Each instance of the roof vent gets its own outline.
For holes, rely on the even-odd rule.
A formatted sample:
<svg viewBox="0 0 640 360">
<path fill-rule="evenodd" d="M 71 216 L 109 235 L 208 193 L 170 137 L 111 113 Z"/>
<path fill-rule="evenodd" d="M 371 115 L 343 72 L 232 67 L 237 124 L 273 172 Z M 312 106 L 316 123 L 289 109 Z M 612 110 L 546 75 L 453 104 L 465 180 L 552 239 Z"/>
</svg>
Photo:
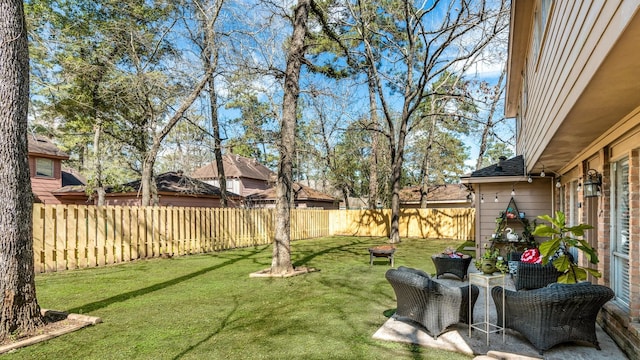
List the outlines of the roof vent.
<svg viewBox="0 0 640 360">
<path fill-rule="evenodd" d="M 504 156 L 500 156 L 499 158 L 499 162 L 496 166 L 495 170 L 500 172 L 503 171 L 503 164 L 506 159 L 508 159 Z"/>
</svg>

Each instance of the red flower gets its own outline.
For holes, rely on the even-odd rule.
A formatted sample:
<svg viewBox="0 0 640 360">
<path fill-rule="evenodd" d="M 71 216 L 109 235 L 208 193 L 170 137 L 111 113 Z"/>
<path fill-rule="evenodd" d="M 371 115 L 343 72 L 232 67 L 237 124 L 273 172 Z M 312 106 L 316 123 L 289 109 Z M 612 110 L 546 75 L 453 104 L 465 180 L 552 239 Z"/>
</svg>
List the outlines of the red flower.
<svg viewBox="0 0 640 360">
<path fill-rule="evenodd" d="M 541 258 L 539 250 L 536 248 L 532 248 L 534 249 L 529 249 L 524 252 L 521 257 L 521 261 L 527 263 L 541 263 L 542 258 Z"/>
</svg>

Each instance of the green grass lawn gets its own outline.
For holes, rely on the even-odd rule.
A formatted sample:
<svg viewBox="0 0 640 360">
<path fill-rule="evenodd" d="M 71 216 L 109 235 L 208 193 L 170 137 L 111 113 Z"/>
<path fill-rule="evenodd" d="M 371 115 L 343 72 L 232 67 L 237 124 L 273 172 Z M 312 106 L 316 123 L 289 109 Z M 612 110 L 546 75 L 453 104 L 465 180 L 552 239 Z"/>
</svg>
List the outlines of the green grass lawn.
<svg viewBox="0 0 640 360">
<path fill-rule="evenodd" d="M 319 272 L 284 279 L 250 278 L 249 273 L 269 267 L 271 262 L 271 246 L 265 246 L 169 259 L 154 259 L 107 267 L 40 275 L 36 279 L 40 307 L 102 317 L 103 323 L 4 355 L 3 359 L 377 359 L 468 359 L 468 356 L 405 344 L 373 340 L 372 335 L 386 320 L 396 305 L 394 292 L 383 275 L 389 267 L 385 259 L 379 258 L 370 267 L 367 248 L 385 243 L 386 239 L 376 238 L 333 237 L 293 242 L 292 249 L 293 265 L 315 267 Z M 460 244 L 440 240 L 406 239 L 397 247 L 394 266 L 402 265 L 420 268 L 430 273 L 436 272 L 430 257 L 449 245 L 456 246 Z"/>
</svg>

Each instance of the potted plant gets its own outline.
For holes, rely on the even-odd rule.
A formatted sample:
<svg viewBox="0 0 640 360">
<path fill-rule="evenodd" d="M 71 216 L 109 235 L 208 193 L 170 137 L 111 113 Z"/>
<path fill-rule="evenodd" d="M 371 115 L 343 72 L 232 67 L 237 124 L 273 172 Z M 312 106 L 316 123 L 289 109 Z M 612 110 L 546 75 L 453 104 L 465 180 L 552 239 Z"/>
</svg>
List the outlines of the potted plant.
<svg viewBox="0 0 640 360">
<path fill-rule="evenodd" d="M 506 264 L 504 260 L 500 254 L 499 249 L 493 247 L 489 247 L 488 244 L 485 244 L 485 251 L 480 258 L 477 259 L 474 264 L 475 264 L 476 268 L 486 274 L 491 274 L 497 271 L 505 272 L 508 270 Z"/>
<path fill-rule="evenodd" d="M 542 259 L 542 264 L 545 265 L 554 257 L 552 264 L 559 272 L 564 273 L 558 279 L 558 283 L 574 283 L 586 280 L 588 273 L 597 278 L 602 276 L 597 270 L 579 266 L 573 262 L 568 252 L 569 248 L 574 247 L 583 252 L 590 263 L 595 264 L 599 262 L 597 255 L 596 250 L 588 244 L 585 240 L 577 238 L 584 236 L 584 231 L 593 227 L 585 223 L 570 227 L 566 226 L 566 219 L 565 214 L 561 211 L 557 211 L 554 218 L 548 215 L 537 216 L 550 224 L 539 224 L 531 235 L 552 238 L 540 244 L 539 248 Z"/>
</svg>

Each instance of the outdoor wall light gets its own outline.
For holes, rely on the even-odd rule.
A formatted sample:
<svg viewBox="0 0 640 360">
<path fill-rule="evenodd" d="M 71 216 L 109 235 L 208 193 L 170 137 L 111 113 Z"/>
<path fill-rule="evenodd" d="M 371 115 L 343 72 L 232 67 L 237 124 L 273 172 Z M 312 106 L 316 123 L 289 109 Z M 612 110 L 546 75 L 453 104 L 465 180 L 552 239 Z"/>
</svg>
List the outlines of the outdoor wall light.
<svg viewBox="0 0 640 360">
<path fill-rule="evenodd" d="M 484 203 L 484 196 L 485 195 L 481 194 L 481 203 Z"/>
<path fill-rule="evenodd" d="M 595 197 L 600 196 L 601 192 L 600 191 L 600 187 L 602 183 L 602 175 L 597 172 L 597 171 L 593 169 L 589 169 L 585 180 L 583 184 L 584 192 L 584 197 Z"/>
<path fill-rule="evenodd" d="M 497 192 L 494 200 L 494 202 L 496 202 L 497 204 L 498 200 L 498 194 Z"/>
<path fill-rule="evenodd" d="M 512 186 L 511 196 L 515 196 L 515 188 L 516 187 Z"/>
</svg>

